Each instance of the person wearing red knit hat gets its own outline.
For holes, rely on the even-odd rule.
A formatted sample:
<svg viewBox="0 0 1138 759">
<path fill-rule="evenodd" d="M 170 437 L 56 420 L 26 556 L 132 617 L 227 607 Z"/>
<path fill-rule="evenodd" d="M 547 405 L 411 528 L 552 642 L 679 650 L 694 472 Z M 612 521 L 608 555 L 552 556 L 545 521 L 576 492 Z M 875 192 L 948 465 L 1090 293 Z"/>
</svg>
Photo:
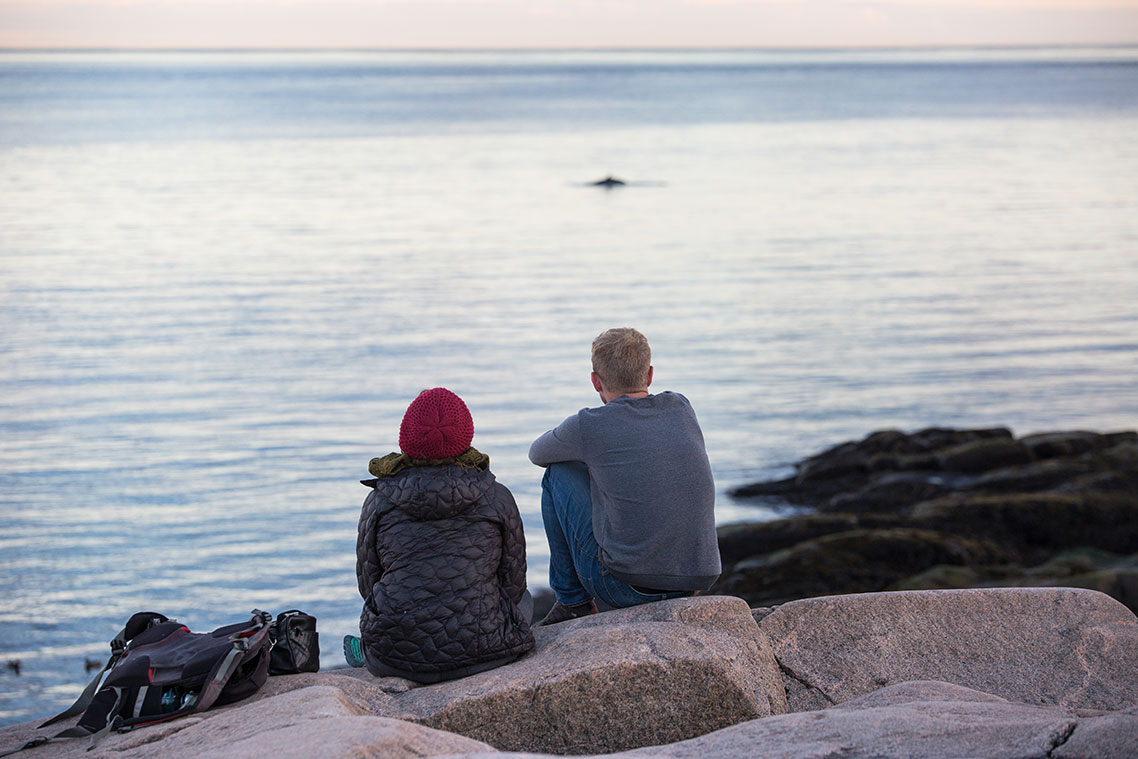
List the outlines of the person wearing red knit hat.
<svg viewBox="0 0 1138 759">
<path fill-rule="evenodd" d="M 357 541 L 357 580 L 363 603 L 359 636 L 344 637 L 345 660 L 354 667 L 366 666 L 373 675 L 401 677 L 423 683 L 441 682 L 483 671 L 517 660 L 535 647 L 530 625 L 533 603 L 526 586 L 526 562 L 523 526 L 512 493 L 489 471 L 489 457 L 472 447 L 474 420 L 462 398 L 444 387 L 421 392 L 407 408 L 399 430 L 399 451 L 371 460 L 368 471 L 376 478 L 361 481 L 371 489 L 361 511 Z"/>
<path fill-rule="evenodd" d="M 435 388 L 422 392 L 409 406 L 402 420 L 399 435 L 399 445 L 402 452 L 414 459 L 425 460 L 453 458 L 460 456 L 470 447 L 474 432 L 473 421 L 468 408 L 459 396 L 444 388 Z"/>
</svg>

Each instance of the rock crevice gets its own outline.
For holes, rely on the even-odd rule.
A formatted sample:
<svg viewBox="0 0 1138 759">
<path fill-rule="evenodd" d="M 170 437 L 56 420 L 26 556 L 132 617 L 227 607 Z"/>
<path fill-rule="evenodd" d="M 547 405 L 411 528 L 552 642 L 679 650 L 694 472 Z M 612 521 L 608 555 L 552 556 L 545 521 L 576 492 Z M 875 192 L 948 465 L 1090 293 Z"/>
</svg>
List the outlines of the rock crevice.
<svg viewBox="0 0 1138 759">
<path fill-rule="evenodd" d="M 1077 727 L 1077 721 L 1071 721 L 1065 725 L 1058 731 L 1054 735 L 1052 739 L 1051 744 L 1046 753 L 1046 757 L 1050 759 L 1055 756 L 1054 752 L 1069 741 Z"/>
</svg>

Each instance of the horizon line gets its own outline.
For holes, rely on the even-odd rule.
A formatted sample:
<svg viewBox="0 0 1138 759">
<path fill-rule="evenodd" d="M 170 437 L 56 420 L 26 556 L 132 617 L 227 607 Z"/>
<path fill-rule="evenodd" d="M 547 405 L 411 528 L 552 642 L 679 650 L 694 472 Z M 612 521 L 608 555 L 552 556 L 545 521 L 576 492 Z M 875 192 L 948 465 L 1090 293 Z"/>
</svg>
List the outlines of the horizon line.
<svg viewBox="0 0 1138 759">
<path fill-rule="evenodd" d="M 395 53 L 424 52 L 500 53 L 513 52 L 533 53 L 558 52 L 795 52 L 820 51 L 963 50 L 1006 50 L 1116 48 L 1138 47 L 1138 40 L 1107 42 L 998 43 L 944 43 L 805 45 L 630 45 L 528 47 L 524 46 L 415 46 L 399 47 L 250 45 L 246 46 L 120 46 L 92 45 L 74 46 L 10 45 L 0 44 L 0 52 L 291 52 L 391 52 Z"/>
</svg>

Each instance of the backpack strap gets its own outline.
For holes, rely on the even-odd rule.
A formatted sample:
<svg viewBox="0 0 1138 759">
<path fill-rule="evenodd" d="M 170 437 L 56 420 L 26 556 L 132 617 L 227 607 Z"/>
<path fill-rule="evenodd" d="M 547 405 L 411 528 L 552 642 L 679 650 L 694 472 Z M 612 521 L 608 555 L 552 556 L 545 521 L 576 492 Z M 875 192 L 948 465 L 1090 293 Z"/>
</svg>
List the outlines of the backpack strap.
<svg viewBox="0 0 1138 759">
<path fill-rule="evenodd" d="M 82 737 L 90 734 L 90 741 L 86 750 L 91 751 L 103 737 L 113 730 L 118 729 L 122 722 L 122 717 L 117 713 L 123 699 L 124 691 L 119 688 L 114 688 L 116 699 L 114 704 L 109 711 L 109 717 L 106 725 L 93 733 L 79 726 L 64 731 L 55 737 Z"/>
<path fill-rule="evenodd" d="M 61 738 L 71 738 L 92 736 L 92 743 L 88 750 L 94 747 L 96 738 L 113 728 L 109 725 L 94 736 L 84 728 L 77 726 L 65 729 L 51 736 L 38 736 L 13 749 L 0 752 L 0 757 L 6 757 L 26 749 L 43 745 Z"/>
<path fill-rule="evenodd" d="M 26 749 L 35 747 L 46 744 L 52 740 L 52 738 L 40 736 L 28 741 L 21 745 L 15 748 L 1 752 L 0 753 L 0 757 L 6 757 Z"/>
<path fill-rule="evenodd" d="M 190 708 L 190 712 L 199 712 L 207 710 L 215 702 L 243 659 L 243 655 L 250 650 L 256 650 L 263 645 L 270 632 L 271 615 L 256 609 L 252 611 L 252 620 L 260 623 L 260 627 L 251 636 L 234 640 L 232 648 L 222 660 L 216 665 L 198 699 Z"/>
<path fill-rule="evenodd" d="M 106 674 L 120 659 L 125 649 L 127 641 L 127 630 L 125 626 L 110 642 L 111 654 L 102 670 L 94 677 L 71 707 L 42 723 L 38 727 L 43 728 L 82 713 L 90 703 L 99 687 L 100 683 Z"/>
<path fill-rule="evenodd" d="M 110 642 L 111 655 L 103 669 L 98 673 L 86 687 L 74 704 L 66 710 L 37 726 L 43 728 L 82 713 L 91 702 L 104 676 L 120 659 L 129 641 L 139 634 L 155 624 L 172 620 L 161 614 L 154 612 L 140 612 L 133 615 Z"/>
<path fill-rule="evenodd" d="M 15 748 L 1 752 L 0 753 L 0 757 L 6 757 L 26 749 L 33 748 L 48 743 L 52 738 L 40 736 L 28 741 L 21 745 Z"/>
</svg>

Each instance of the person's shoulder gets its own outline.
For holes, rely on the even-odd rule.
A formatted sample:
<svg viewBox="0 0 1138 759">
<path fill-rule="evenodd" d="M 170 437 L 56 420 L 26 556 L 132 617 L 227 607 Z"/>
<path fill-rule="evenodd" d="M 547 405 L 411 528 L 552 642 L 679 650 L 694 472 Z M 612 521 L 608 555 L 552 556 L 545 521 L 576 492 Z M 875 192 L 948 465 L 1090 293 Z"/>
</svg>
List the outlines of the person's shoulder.
<svg viewBox="0 0 1138 759">
<path fill-rule="evenodd" d="M 506 485 L 499 481 L 495 480 L 492 487 L 491 491 L 496 502 L 507 505 L 516 509 L 516 502 L 512 492 Z"/>
<path fill-rule="evenodd" d="M 652 396 L 656 400 L 656 404 L 664 407 L 675 406 L 682 406 L 690 408 L 691 404 L 687 397 L 681 393 L 673 391 L 663 391 Z"/>
<path fill-rule="evenodd" d="M 559 426 L 562 430 L 567 427 L 579 426 L 583 423 L 587 423 L 590 419 L 595 419 L 598 413 L 603 413 L 605 406 L 597 407 L 584 407 L 566 417 Z"/>
</svg>

